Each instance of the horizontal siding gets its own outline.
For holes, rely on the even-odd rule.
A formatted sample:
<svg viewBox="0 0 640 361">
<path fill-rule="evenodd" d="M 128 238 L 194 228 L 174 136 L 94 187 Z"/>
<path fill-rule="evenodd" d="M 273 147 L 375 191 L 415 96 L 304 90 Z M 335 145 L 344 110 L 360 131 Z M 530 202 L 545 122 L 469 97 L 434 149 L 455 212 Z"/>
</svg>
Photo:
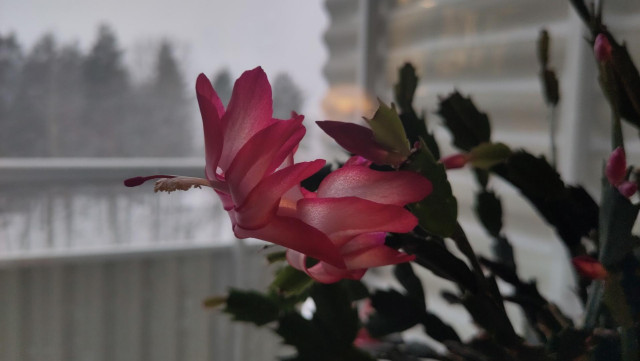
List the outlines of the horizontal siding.
<svg viewBox="0 0 640 361">
<path fill-rule="evenodd" d="M 232 323 L 228 316 L 202 307 L 202 302 L 207 296 L 224 294 L 231 287 L 264 289 L 270 277 L 263 254 L 257 246 L 245 247 L 232 247 L 188 254 L 145 256 L 112 260 L 69 260 L 52 264 L 42 263 L 0 270 L 0 353 L 0 360 L 68 361 L 187 360 L 274 360 L 280 348 L 277 338 L 266 329 L 259 329 L 240 323 Z M 245 340 L 254 340 L 252 349 L 245 349 Z"/>
</svg>

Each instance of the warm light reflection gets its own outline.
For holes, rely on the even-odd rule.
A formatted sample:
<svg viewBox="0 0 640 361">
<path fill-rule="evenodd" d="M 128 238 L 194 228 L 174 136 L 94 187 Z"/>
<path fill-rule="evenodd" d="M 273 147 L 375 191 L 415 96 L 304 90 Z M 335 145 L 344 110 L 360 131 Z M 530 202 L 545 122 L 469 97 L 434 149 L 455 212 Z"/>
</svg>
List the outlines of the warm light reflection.
<svg viewBox="0 0 640 361">
<path fill-rule="evenodd" d="M 431 8 L 437 5 L 437 2 L 434 0 L 423 0 L 420 5 L 421 7 L 426 8 Z"/>
<path fill-rule="evenodd" d="M 327 118 L 331 119 L 344 121 L 352 119 L 359 119 L 363 116 L 370 116 L 375 110 L 375 101 L 361 88 L 352 84 L 340 84 L 330 88 L 326 94 L 322 102 L 322 108 Z"/>
</svg>

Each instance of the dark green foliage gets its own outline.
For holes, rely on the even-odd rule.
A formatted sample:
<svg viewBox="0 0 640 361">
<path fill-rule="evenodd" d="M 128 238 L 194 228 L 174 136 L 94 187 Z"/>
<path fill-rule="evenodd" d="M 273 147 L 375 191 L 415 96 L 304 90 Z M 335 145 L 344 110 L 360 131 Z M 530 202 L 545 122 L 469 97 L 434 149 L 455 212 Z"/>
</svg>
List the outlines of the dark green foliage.
<svg viewBox="0 0 640 361">
<path fill-rule="evenodd" d="M 412 107 L 415 92 L 418 82 L 418 78 L 416 74 L 415 69 L 410 63 L 406 63 L 398 70 L 398 83 L 395 84 L 394 91 L 395 99 L 401 111 L 409 111 Z"/>
<path fill-rule="evenodd" d="M 425 114 L 419 116 L 413 106 L 413 99 L 418 83 L 418 79 L 414 68 L 410 63 L 406 63 L 398 70 L 398 82 L 394 88 L 395 98 L 400 110 L 400 118 L 408 138 L 411 144 L 418 142 L 422 139 L 435 159 L 439 159 L 440 155 L 439 148 L 432 133 L 428 132 Z"/>
<path fill-rule="evenodd" d="M 548 345 L 549 351 L 556 355 L 557 360 L 573 360 L 584 354 L 586 346 L 586 340 L 590 333 L 581 330 L 577 330 L 573 328 L 564 329 L 549 340 Z"/>
<path fill-rule="evenodd" d="M 498 343 L 505 347 L 512 347 L 520 343 L 521 339 L 516 333 L 507 317 L 502 304 L 502 300 L 496 300 L 482 293 L 474 294 L 469 293 L 462 297 L 463 304 L 474 320 L 479 325 Z"/>
<path fill-rule="evenodd" d="M 285 343 L 294 346 L 298 354 L 290 360 L 306 361 L 351 360 L 372 360 L 368 355 L 354 348 L 353 343 L 359 328 L 359 323 L 356 310 L 352 307 L 348 292 L 342 283 L 328 285 L 316 284 L 312 287 L 310 295 L 316 304 L 316 310 L 311 320 L 306 320 L 296 313 L 288 313 L 280 318 L 276 332 L 283 337 Z"/>
<path fill-rule="evenodd" d="M 253 323 L 258 326 L 260 326 L 277 320 L 280 312 L 277 302 L 272 298 L 255 291 L 243 291 L 231 289 L 225 303 L 224 312 L 230 314 L 235 321 L 243 321 Z"/>
<path fill-rule="evenodd" d="M 286 260 L 286 251 L 278 251 L 276 252 L 272 252 L 266 255 L 267 262 L 270 264 Z"/>
<path fill-rule="evenodd" d="M 418 217 L 421 226 L 426 230 L 441 237 L 446 237 L 451 235 L 456 227 L 457 219 L 457 201 L 453 195 L 451 187 L 447 179 L 445 168 L 441 163 L 437 163 L 434 157 L 423 143 L 419 150 L 412 155 L 404 169 L 417 172 L 423 175 L 433 183 L 433 192 L 420 202 L 409 205 L 409 209 Z"/>
<path fill-rule="evenodd" d="M 558 309 L 550 303 L 539 293 L 535 281 L 527 282 L 523 282 L 516 273 L 514 267 L 503 262 L 494 262 L 481 257 L 479 261 L 495 275 L 504 281 L 510 284 L 514 287 L 514 291 L 512 295 L 503 296 L 505 300 L 518 304 L 524 312 L 528 320 L 530 325 L 536 332 L 540 339 L 546 339 L 548 332 L 558 332 L 571 323 L 569 319 L 562 315 Z"/>
<path fill-rule="evenodd" d="M 377 337 L 403 331 L 412 327 L 420 322 L 420 316 L 425 313 L 424 301 L 418 303 L 413 297 L 407 296 L 395 290 L 389 290 L 387 291 L 379 291 L 371 295 L 371 303 L 376 312 L 370 318 L 366 326 L 372 336 Z"/>
<path fill-rule="evenodd" d="M 451 341 L 460 341 L 459 337 L 455 330 L 449 325 L 442 321 L 440 317 L 432 313 L 427 311 L 423 316 L 420 322 L 424 327 L 427 334 L 432 338 L 440 342 Z"/>
<path fill-rule="evenodd" d="M 302 300 L 306 297 L 308 289 L 313 285 L 313 280 L 305 273 L 287 265 L 281 268 L 277 271 L 274 279 L 270 286 L 272 290 L 282 294 L 288 295 L 299 296 Z"/>
<path fill-rule="evenodd" d="M 603 192 L 600 213 L 599 233 L 600 245 L 600 252 L 599 261 L 608 269 L 617 268 L 620 263 L 632 250 L 636 245 L 632 236 L 631 231 L 639 212 L 640 208 L 636 205 L 634 205 L 616 189 L 608 184 L 607 180 L 603 178 Z"/>
<path fill-rule="evenodd" d="M 549 60 L 550 38 L 548 33 L 544 28 L 540 33 L 538 40 L 538 56 L 541 67 L 540 76 L 544 96 L 547 103 L 553 106 L 557 105 L 559 101 L 559 83 L 555 71 L 549 67 Z"/>
<path fill-rule="evenodd" d="M 478 217 L 485 228 L 493 237 L 499 238 L 502 227 L 502 208 L 500 200 L 497 197 L 494 192 L 485 190 L 476 194 L 476 199 L 475 210 Z"/>
<path fill-rule="evenodd" d="M 402 247 L 407 253 L 416 255 L 416 260 L 415 262 L 428 269 L 435 274 L 456 283 L 461 287 L 475 292 L 477 288 L 476 278 L 469 268 L 466 263 L 455 256 L 445 247 L 443 243 L 431 238 L 424 239 L 408 235 L 394 234 L 388 238 L 388 242 L 391 246 L 398 247 Z"/>
<path fill-rule="evenodd" d="M 470 99 L 462 96 L 459 92 L 456 91 L 440 101 L 438 113 L 444 120 L 444 124 L 453 135 L 453 142 L 456 147 L 465 151 L 469 151 L 482 143 L 490 141 L 491 128 L 486 114 L 479 111 Z"/>
<path fill-rule="evenodd" d="M 444 322 L 436 315 L 427 311 L 426 307 L 424 290 L 421 281 L 415 274 L 410 264 L 399 264 L 394 267 L 394 275 L 407 292 L 401 293 L 395 290 L 383 291 L 378 291 L 371 296 L 372 305 L 376 311 L 370 318 L 367 324 L 367 328 L 373 337 L 377 337 L 403 331 L 418 324 L 422 324 L 427 334 L 431 337 L 441 342 L 450 341 L 460 341 L 459 337 L 453 328 Z"/>
<path fill-rule="evenodd" d="M 536 157 L 524 151 L 518 151 L 511 156 L 506 163 L 495 166 L 492 170 L 517 188 L 524 197 L 528 199 L 546 221 L 553 226 L 573 255 L 579 255 L 584 253 L 580 242 L 582 237 L 588 236 L 590 232 L 598 229 L 598 206 L 595 202 L 582 187 L 565 185 L 556 171 L 543 157 Z"/>
<path fill-rule="evenodd" d="M 557 76 L 554 70 L 548 69 L 542 69 L 540 75 L 543 89 L 543 93 L 545 97 L 547 103 L 556 106 L 559 102 L 560 98 L 559 83 Z"/>
</svg>

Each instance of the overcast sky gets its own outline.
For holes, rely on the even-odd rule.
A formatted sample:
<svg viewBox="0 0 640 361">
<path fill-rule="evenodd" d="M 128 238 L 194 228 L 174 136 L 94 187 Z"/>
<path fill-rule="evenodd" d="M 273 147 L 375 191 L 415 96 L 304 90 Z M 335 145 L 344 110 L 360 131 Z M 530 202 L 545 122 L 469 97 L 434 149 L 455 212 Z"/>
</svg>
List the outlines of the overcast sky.
<svg viewBox="0 0 640 361">
<path fill-rule="evenodd" d="M 278 71 L 287 71 L 304 91 L 306 102 L 305 114 L 310 117 L 319 117 L 319 103 L 327 87 L 321 71 L 328 56 L 321 37 L 329 23 L 321 0 L 225 0 L 183 0 L 179 1 L 157 0 L 0 0 L 0 33 L 15 32 L 22 44 L 29 47 L 45 32 L 53 32 L 61 42 L 78 41 L 81 48 L 88 49 L 95 37 L 98 23 L 107 23 L 114 29 L 123 48 L 128 51 L 128 61 L 139 68 L 145 62 L 135 57 L 135 49 L 163 37 L 171 39 L 178 47 L 187 80 L 195 80 L 197 74 L 203 72 L 209 75 L 223 67 L 229 68 L 235 78 L 244 70 L 261 65 L 272 79 Z"/>
</svg>

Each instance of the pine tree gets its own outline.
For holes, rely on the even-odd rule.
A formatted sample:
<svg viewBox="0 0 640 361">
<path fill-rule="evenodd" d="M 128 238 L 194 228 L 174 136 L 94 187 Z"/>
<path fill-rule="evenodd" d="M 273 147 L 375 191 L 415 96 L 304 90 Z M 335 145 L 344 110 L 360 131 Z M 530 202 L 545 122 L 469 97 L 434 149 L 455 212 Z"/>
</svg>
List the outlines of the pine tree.
<svg viewBox="0 0 640 361">
<path fill-rule="evenodd" d="M 18 155 L 15 148 L 21 146 L 20 142 L 16 142 L 17 132 L 20 131 L 19 124 L 15 119 L 13 115 L 14 104 L 17 98 L 23 60 L 23 56 L 21 48 L 14 34 L 10 34 L 6 36 L 0 35 L 0 157 L 6 157 Z"/>
<path fill-rule="evenodd" d="M 152 138 L 152 141 L 138 142 L 138 144 L 144 144 L 144 148 L 138 150 L 138 155 L 149 156 L 185 156 L 190 154 L 192 149 L 192 137 L 193 131 L 191 122 L 189 105 L 185 93 L 185 86 L 182 74 L 176 61 L 173 48 L 169 42 L 165 40 L 159 45 L 153 76 L 147 88 L 146 94 L 145 109 L 141 110 L 147 114 L 139 120 L 139 127 L 146 128 L 145 134 Z"/>
<path fill-rule="evenodd" d="M 26 57 L 23 64 L 17 91 L 17 95 L 13 103 L 10 117 L 14 127 L 9 140 L 9 146 L 14 156 L 31 156 L 44 157 L 50 154 L 50 144 L 52 125 L 52 120 L 50 114 L 53 105 L 51 95 L 53 91 L 54 70 L 57 54 L 55 39 L 50 33 L 41 37 Z"/>
<path fill-rule="evenodd" d="M 304 101 L 302 93 L 300 89 L 294 82 L 292 78 L 286 73 L 277 74 L 273 83 L 273 101 L 274 117 L 281 119 L 289 119 L 292 111 L 300 113 L 301 112 Z"/>
<path fill-rule="evenodd" d="M 128 73 L 122 62 L 122 54 L 115 35 L 111 29 L 105 25 L 100 25 L 98 32 L 98 36 L 83 65 L 83 86 L 86 96 L 84 115 L 83 137 L 82 152 L 84 156 L 122 156 L 124 152 L 124 144 L 135 142 L 140 134 L 131 134 L 129 125 L 131 121 L 132 109 L 130 96 L 131 92 Z"/>
<path fill-rule="evenodd" d="M 232 78 L 229 70 L 225 68 L 217 72 L 212 78 L 212 84 L 217 93 L 225 107 L 227 106 L 232 94 Z"/>
</svg>

